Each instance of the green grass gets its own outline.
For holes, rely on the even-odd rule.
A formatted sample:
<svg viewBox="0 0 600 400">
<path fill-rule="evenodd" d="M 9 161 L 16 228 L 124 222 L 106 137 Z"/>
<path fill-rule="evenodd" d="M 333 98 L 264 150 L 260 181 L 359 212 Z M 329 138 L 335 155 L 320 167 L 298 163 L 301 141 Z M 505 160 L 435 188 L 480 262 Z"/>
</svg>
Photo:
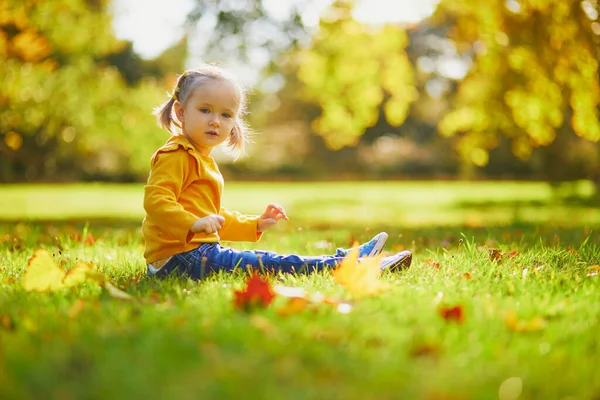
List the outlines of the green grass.
<svg viewBox="0 0 600 400">
<path fill-rule="evenodd" d="M 271 281 L 350 300 L 354 307 L 347 315 L 326 304 L 285 317 L 276 312 L 286 301 L 278 297 L 270 307 L 247 314 L 232 308 L 233 291 L 244 286 L 243 274 L 216 275 L 200 283 L 178 278 L 158 280 L 145 277 L 140 231 L 141 185 L 0 186 L 0 311 L 0 398 L 97 399 L 163 398 L 484 399 L 512 398 L 527 399 L 592 399 L 600 397 L 600 275 L 590 276 L 590 266 L 600 264 L 600 212 L 585 184 L 564 195 L 541 183 L 415 183 L 258 184 L 236 183 L 227 185 L 226 206 L 246 212 L 260 212 L 268 200 L 284 204 L 291 219 L 267 232 L 259 244 L 234 244 L 241 249 L 263 248 L 285 253 L 321 254 L 367 239 L 381 229 L 390 232 L 386 252 L 407 248 L 414 252 L 413 267 L 403 272 L 383 275 L 391 289 L 371 298 L 353 299 L 325 272 L 306 276 L 274 276 Z M 138 300 L 129 303 L 112 298 L 91 284 L 50 294 L 26 292 L 19 282 L 29 258 L 36 248 L 48 249 L 63 268 L 71 268 L 77 259 L 93 262 L 101 272 Z M 505 315 L 512 313 L 525 322 L 540 316 L 545 325 L 541 330 L 515 332 L 505 324 Z M 445 321 L 437 312 L 441 305 L 462 305 L 466 319 L 460 324 Z M 488 249 L 519 252 L 515 257 L 492 262 Z M 84 245 L 76 239 L 90 232 L 96 243 Z"/>
</svg>

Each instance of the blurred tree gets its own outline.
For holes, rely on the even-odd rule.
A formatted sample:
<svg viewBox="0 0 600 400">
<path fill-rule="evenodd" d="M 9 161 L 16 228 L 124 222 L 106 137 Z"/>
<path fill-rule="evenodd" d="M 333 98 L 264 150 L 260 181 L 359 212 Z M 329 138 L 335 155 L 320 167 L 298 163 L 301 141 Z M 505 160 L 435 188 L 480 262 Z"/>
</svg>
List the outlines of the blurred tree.
<svg viewBox="0 0 600 400">
<path fill-rule="evenodd" d="M 472 0 L 441 0 L 436 15 L 437 22 L 451 25 L 449 34 L 459 52 L 473 56 L 473 66 L 459 85 L 452 109 L 440 122 L 439 131 L 446 136 L 458 136 L 457 148 L 464 159 L 481 167 L 488 163 L 488 151 L 498 146 L 500 134 L 511 139 L 513 153 L 523 159 L 527 159 L 536 147 L 563 142 L 562 136 L 575 132 L 578 136 L 593 142 L 600 141 L 600 123 L 598 117 L 598 105 L 600 101 L 600 90 L 598 68 L 600 25 L 598 21 L 599 3 L 595 0 L 495 0 L 487 2 Z M 556 158 L 554 164 L 561 164 Z"/>
<path fill-rule="evenodd" d="M 325 137 L 332 148 L 356 144 L 359 137 L 369 130 L 378 117 L 377 109 L 389 96 L 396 111 L 380 113 L 395 124 L 402 122 L 415 92 L 409 88 L 415 85 L 423 92 L 442 92 L 443 96 L 420 96 L 418 111 L 413 116 L 435 124 L 444 137 L 452 137 L 456 148 L 466 163 L 481 167 L 488 164 L 490 151 L 498 146 L 507 147 L 522 160 L 527 160 L 536 147 L 548 147 L 533 160 L 548 171 L 547 179 L 566 178 L 573 175 L 561 173 L 564 155 L 560 150 L 572 132 L 593 143 L 600 141 L 598 68 L 600 23 L 598 19 L 600 4 L 599 0 L 494 0 L 484 3 L 474 0 L 442 0 L 434 17 L 426 22 L 433 29 L 441 29 L 446 37 L 432 42 L 434 46 L 406 49 L 406 38 L 400 28 L 388 26 L 379 34 L 373 29 L 355 23 L 349 15 L 354 1 L 335 1 L 329 11 L 322 15 L 318 33 L 307 29 L 299 2 L 293 2 L 287 15 L 271 16 L 265 1 L 212 0 L 200 2 L 192 21 L 212 14 L 217 37 L 233 44 L 243 43 L 244 55 L 252 46 L 246 39 L 251 36 L 253 26 L 263 24 L 273 40 L 262 42 L 273 54 L 270 60 L 279 60 L 279 55 L 290 49 L 289 43 L 305 43 L 298 73 L 307 90 L 305 99 L 315 102 L 323 111 L 315 120 L 314 129 Z M 412 60 L 428 68 L 447 69 L 459 58 L 467 61 L 450 79 L 437 74 L 420 87 L 423 70 L 414 78 L 409 64 L 403 61 L 407 51 L 426 51 Z M 377 74 L 378 82 L 370 74 L 371 56 L 385 72 L 387 60 L 378 58 L 377 48 L 388 48 L 390 57 L 398 65 L 392 69 L 407 80 L 386 87 L 387 73 Z M 431 56 L 430 49 L 441 46 L 455 52 L 455 60 L 449 63 Z M 408 88 L 403 96 L 396 96 L 391 86 Z M 512 162 L 505 151 L 494 151 L 495 155 L 504 154 L 506 162 Z M 456 90 L 456 94 L 448 104 L 444 98 Z M 356 92 L 362 90 L 365 98 L 356 97 Z M 385 90 L 371 90 L 374 84 Z"/>
<path fill-rule="evenodd" d="M 111 17 L 107 10 L 109 0 L 56 0 L 52 1 L 20 0 L 6 0 L 0 3 L 0 73 L 3 83 L 0 89 L 0 176 L 1 180 L 31 179 L 71 179 L 83 176 L 109 176 L 131 170 L 135 154 L 145 154 L 148 158 L 156 144 L 164 139 L 153 139 L 149 132 L 159 132 L 150 113 L 153 107 L 161 101 L 162 95 L 155 83 L 144 82 L 134 89 L 128 89 L 119 71 L 107 62 L 108 56 L 122 50 L 123 43 L 112 37 Z M 146 139 L 138 140 L 142 133 Z"/>
<path fill-rule="evenodd" d="M 265 0 L 196 0 L 196 7 L 188 14 L 188 24 L 204 27 L 202 33 L 203 55 L 205 59 L 224 61 L 230 59 L 248 61 L 252 54 L 260 50 L 264 50 L 272 60 L 310 38 L 302 16 L 305 11 L 313 6 L 321 0 L 293 0 L 279 3 L 277 8 L 286 10 L 281 14 L 273 15 Z"/>
<path fill-rule="evenodd" d="M 405 51 L 408 42 L 405 30 L 399 26 L 386 25 L 381 28 L 370 28 L 354 20 L 351 14 L 353 2 L 341 0 L 335 2 L 322 18 L 319 29 L 310 46 L 300 51 L 298 76 L 304 84 L 304 94 L 311 101 L 321 107 L 321 115 L 313 121 L 314 131 L 322 136 L 330 148 L 339 149 L 345 146 L 354 146 L 366 130 L 376 124 L 379 118 L 379 110 L 382 105 L 386 121 L 393 126 L 399 126 L 404 122 L 408 114 L 410 104 L 417 98 L 413 70 Z"/>
</svg>

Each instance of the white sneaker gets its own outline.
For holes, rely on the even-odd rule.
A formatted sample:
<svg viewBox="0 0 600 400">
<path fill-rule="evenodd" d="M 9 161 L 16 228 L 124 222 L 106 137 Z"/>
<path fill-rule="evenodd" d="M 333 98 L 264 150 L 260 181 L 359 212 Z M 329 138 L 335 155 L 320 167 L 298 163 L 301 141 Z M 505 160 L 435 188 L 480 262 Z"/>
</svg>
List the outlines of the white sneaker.
<svg viewBox="0 0 600 400">
<path fill-rule="evenodd" d="M 412 254 L 409 250 L 405 250 L 391 256 L 383 257 L 380 263 L 380 269 L 383 270 L 397 271 L 409 268 L 411 264 L 412 260 Z"/>
</svg>

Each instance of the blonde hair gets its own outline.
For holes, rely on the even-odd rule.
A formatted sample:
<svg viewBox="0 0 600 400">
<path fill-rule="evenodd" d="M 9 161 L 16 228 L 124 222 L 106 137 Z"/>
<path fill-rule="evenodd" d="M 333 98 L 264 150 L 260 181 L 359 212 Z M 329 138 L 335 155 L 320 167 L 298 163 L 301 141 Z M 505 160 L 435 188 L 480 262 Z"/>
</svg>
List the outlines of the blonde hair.
<svg viewBox="0 0 600 400">
<path fill-rule="evenodd" d="M 234 126 L 226 143 L 237 157 L 244 153 L 245 144 L 249 139 L 251 132 L 245 122 L 244 118 L 247 113 L 246 96 L 246 92 L 239 82 L 220 67 L 213 65 L 207 64 L 192 70 L 187 70 L 182 74 L 178 76 L 177 81 L 170 98 L 154 110 L 153 114 L 157 117 L 158 124 L 173 135 L 177 135 L 176 128 L 182 129 L 180 121 L 174 117 L 174 105 L 176 100 L 184 105 L 196 88 L 208 82 L 218 80 L 230 82 L 238 90 L 240 98 L 239 109 L 234 120 Z"/>
</svg>

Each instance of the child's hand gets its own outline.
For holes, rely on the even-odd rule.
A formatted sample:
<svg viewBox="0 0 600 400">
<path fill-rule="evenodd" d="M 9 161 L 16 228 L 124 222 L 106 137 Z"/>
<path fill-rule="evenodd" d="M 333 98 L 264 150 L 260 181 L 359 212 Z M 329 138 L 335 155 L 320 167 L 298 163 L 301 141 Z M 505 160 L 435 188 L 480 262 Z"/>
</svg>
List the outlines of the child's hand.
<svg viewBox="0 0 600 400">
<path fill-rule="evenodd" d="M 203 232 L 207 234 L 211 234 L 218 231 L 222 226 L 224 222 L 225 218 L 222 216 L 213 214 L 199 219 L 195 221 L 190 229 L 194 233 L 199 233 Z"/>
<path fill-rule="evenodd" d="M 278 220 L 283 219 L 288 220 L 285 210 L 280 205 L 274 204 L 269 204 L 264 213 L 259 217 L 258 224 L 257 232 L 262 232 L 276 224 Z"/>
</svg>

